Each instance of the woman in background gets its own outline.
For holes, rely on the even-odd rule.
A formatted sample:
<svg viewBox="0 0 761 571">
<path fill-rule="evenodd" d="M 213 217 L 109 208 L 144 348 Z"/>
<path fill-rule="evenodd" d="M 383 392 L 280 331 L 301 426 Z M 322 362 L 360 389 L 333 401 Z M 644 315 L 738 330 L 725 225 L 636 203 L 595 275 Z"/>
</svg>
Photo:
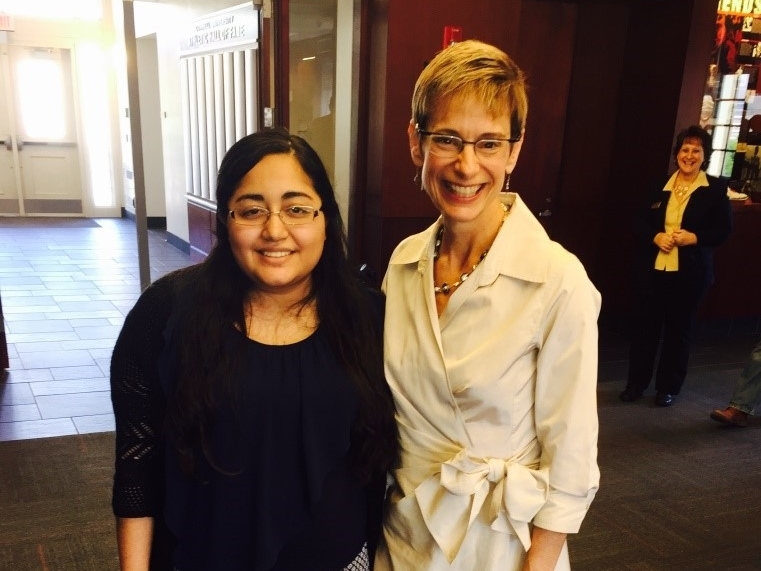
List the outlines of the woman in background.
<svg viewBox="0 0 761 571">
<path fill-rule="evenodd" d="M 695 124 L 679 133 L 674 146 L 673 153 L 677 169 L 664 185 L 648 195 L 647 204 L 635 218 L 635 237 L 639 249 L 636 261 L 634 286 L 635 299 L 627 384 L 619 398 L 625 402 L 637 401 L 650 385 L 657 350 L 662 336 L 662 346 L 655 379 L 655 404 L 662 407 L 671 406 L 685 381 L 695 320 L 700 302 L 713 280 L 713 250 L 729 237 L 731 229 L 731 211 L 725 183 L 704 173 L 712 151 L 710 134 Z"/>
<path fill-rule="evenodd" d="M 403 241 L 394 251 L 383 283 L 386 294 L 385 372 L 395 398 L 402 453 L 389 496 L 383 539 L 376 560 L 377 571 L 546 571 L 570 569 L 565 534 L 577 532 L 598 487 L 596 386 L 597 376 L 597 320 L 601 299 L 578 259 L 551 240 L 516 192 L 503 192 L 520 152 L 528 107 L 523 73 L 507 55 L 495 47 L 475 41 L 464 41 L 443 49 L 424 69 L 415 86 L 408 136 L 412 160 L 418 171 L 416 178 L 442 216 L 428 229 Z"/>
<path fill-rule="evenodd" d="M 165 276 L 147 289 L 127 317 L 113 353 L 111 368 L 112 397 L 116 421 L 116 466 L 113 493 L 121 570 L 232 571 L 367 570 L 377 541 L 386 473 L 397 452 L 392 400 L 383 376 L 382 349 L 383 295 L 364 286 L 347 261 L 345 233 L 335 196 L 322 163 L 307 142 L 282 130 L 266 130 L 245 137 L 230 148 L 220 166 L 217 188 L 217 242 L 204 263 Z"/>
</svg>

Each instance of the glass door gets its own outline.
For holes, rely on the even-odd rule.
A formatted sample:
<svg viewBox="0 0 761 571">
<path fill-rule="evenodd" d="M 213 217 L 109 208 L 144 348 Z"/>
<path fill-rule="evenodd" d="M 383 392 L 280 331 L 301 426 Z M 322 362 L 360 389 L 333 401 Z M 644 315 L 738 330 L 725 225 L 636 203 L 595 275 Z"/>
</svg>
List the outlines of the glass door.
<svg viewBox="0 0 761 571">
<path fill-rule="evenodd" d="M 332 181 L 335 185 L 335 129 L 336 53 L 336 18 L 337 0 L 322 0 L 318 2 L 308 2 L 291 0 L 289 8 L 289 124 L 290 131 L 307 139 L 323 160 Z"/>
<path fill-rule="evenodd" d="M 33 215 L 70 214 L 81 215 L 83 211 L 81 172 L 74 112 L 71 53 L 70 49 L 7 45 L 3 57 L 0 91 L 6 95 L 7 104 L 0 120 L 0 136 L 5 141 L 0 166 L 3 173 L 0 177 L 0 214 L 24 214 Z"/>
<path fill-rule="evenodd" d="M 279 115 L 291 132 L 302 136 L 315 148 L 325 165 L 336 192 L 342 215 L 348 226 L 352 195 L 353 157 L 356 153 L 358 92 L 354 70 L 359 68 L 359 53 L 354 0 L 287 0 L 287 49 L 279 51 L 288 55 L 283 58 L 283 67 L 287 64 L 287 74 L 280 74 L 281 84 L 287 87 L 287 111 Z"/>
</svg>

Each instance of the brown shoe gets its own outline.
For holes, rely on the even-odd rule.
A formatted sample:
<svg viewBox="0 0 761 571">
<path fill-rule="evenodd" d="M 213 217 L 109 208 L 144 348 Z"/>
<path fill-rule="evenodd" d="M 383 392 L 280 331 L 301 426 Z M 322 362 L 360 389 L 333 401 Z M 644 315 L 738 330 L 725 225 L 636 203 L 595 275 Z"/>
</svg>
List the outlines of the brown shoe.
<svg viewBox="0 0 761 571">
<path fill-rule="evenodd" d="M 713 410 L 710 414 L 710 418 L 720 423 L 743 427 L 747 427 L 747 418 L 748 414 L 733 407 L 728 407 L 724 410 L 718 409 Z"/>
</svg>

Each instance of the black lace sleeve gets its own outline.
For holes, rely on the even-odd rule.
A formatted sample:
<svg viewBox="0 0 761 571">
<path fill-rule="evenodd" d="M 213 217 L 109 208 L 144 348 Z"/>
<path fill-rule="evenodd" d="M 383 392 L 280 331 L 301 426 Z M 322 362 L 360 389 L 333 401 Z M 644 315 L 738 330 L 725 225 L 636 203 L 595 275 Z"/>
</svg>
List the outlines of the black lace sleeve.
<svg viewBox="0 0 761 571">
<path fill-rule="evenodd" d="M 127 316 L 114 348 L 110 368 L 111 395 L 116 427 L 115 466 L 112 501 L 113 512 L 118 517 L 145 517 L 159 515 L 163 503 L 164 469 L 162 434 L 165 404 L 158 373 L 158 361 L 164 342 L 162 334 L 171 312 L 174 277 L 170 274 L 154 283 L 145 290 Z"/>
</svg>

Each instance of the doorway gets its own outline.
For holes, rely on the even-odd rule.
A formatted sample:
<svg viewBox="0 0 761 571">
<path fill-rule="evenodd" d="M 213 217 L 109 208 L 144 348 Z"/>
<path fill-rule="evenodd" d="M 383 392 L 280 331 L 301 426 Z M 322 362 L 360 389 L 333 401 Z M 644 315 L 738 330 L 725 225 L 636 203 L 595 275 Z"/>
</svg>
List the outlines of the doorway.
<svg viewBox="0 0 761 571">
<path fill-rule="evenodd" d="M 0 139 L 3 144 L 0 148 L 0 215 L 72 215 L 79 216 L 83 214 L 82 180 L 79 147 L 74 108 L 74 91 L 71 50 L 66 48 L 40 47 L 6 44 L 0 53 L 0 91 L 6 103 L 0 111 Z"/>
</svg>

